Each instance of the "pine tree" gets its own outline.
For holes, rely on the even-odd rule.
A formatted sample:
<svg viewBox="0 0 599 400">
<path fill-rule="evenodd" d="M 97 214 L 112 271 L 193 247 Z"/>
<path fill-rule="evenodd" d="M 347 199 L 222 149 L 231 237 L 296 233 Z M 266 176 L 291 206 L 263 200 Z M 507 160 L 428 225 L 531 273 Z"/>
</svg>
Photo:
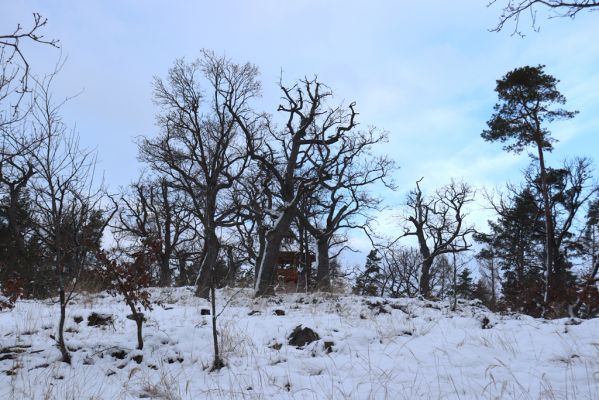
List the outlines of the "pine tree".
<svg viewBox="0 0 599 400">
<path fill-rule="evenodd" d="M 355 294 L 375 296 L 380 295 L 381 277 L 381 268 L 380 263 L 381 259 L 376 250 L 371 250 L 369 253 L 363 270 L 356 279 L 356 283 L 353 290 Z"/>
<path fill-rule="evenodd" d="M 457 296 L 466 299 L 472 299 L 475 290 L 475 286 L 472 278 L 470 269 L 466 267 L 459 273 L 456 288 Z"/>
<path fill-rule="evenodd" d="M 539 306 L 542 302 L 543 290 L 542 266 L 543 262 L 543 227 L 542 214 L 534 194 L 529 188 L 519 189 L 512 188 L 512 194 L 506 199 L 502 199 L 501 204 L 495 207 L 499 214 L 497 221 L 489 221 L 490 233 L 477 235 L 477 240 L 487 245 L 492 251 L 497 263 L 498 268 L 504 273 L 501 282 L 503 298 L 503 306 L 509 309 L 533 315 L 539 315 L 541 311 Z"/>
<path fill-rule="evenodd" d="M 497 81 L 496 90 L 499 101 L 494 108 L 495 112 L 487 123 L 489 128 L 483 131 L 482 136 L 486 141 L 508 143 L 504 146 L 505 150 L 519 153 L 527 148 L 532 147 L 536 153 L 534 157 L 538 163 L 545 227 L 544 231 L 545 237 L 544 255 L 545 285 L 543 304 L 547 305 L 552 300 L 557 287 L 556 282 L 560 282 L 563 277 L 553 275 L 560 275 L 561 271 L 555 274 L 556 252 L 554 217 L 550 202 L 549 182 L 545 160 L 545 152 L 552 152 L 554 140 L 545 124 L 558 120 L 566 120 L 574 117 L 577 112 L 554 107 L 565 104 L 566 99 L 557 89 L 558 80 L 552 76 L 544 72 L 544 65 L 534 67 L 527 66 L 510 71 L 501 79 Z"/>
</svg>

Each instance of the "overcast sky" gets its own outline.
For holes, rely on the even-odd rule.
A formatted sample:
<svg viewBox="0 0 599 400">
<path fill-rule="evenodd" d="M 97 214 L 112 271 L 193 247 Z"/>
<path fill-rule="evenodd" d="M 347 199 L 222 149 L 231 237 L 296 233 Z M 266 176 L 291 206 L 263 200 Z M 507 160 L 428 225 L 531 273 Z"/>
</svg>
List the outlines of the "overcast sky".
<svg viewBox="0 0 599 400">
<path fill-rule="evenodd" d="M 384 194 L 390 205 L 399 204 L 417 179 L 424 177 L 424 188 L 429 190 L 452 179 L 463 179 L 478 188 L 503 185 L 507 181 L 518 182 L 522 169 L 529 163 L 526 154 L 517 156 L 503 152 L 500 145 L 485 142 L 479 137 L 496 101 L 495 80 L 517 66 L 546 64 L 546 71 L 561 80 L 559 88 L 568 100 L 568 108 L 581 111 L 574 120 L 554 125 L 553 132 L 560 141 L 549 160 L 551 165 L 568 156 L 581 155 L 597 158 L 599 146 L 599 13 L 580 14 L 574 21 L 566 19 L 539 20 L 542 29 L 537 33 L 523 26 L 525 37 L 512 36 L 510 29 L 497 34 L 487 31 L 495 25 L 500 11 L 498 6 L 486 8 L 487 0 L 409 2 L 405 1 L 258 1 L 50 1 L 5 1 L 0 14 L 0 32 L 11 32 L 17 23 L 27 26 L 32 21 L 31 12 L 38 12 L 49 19 L 45 36 L 61 40 L 62 54 L 68 58 L 55 87 L 56 95 L 65 96 L 83 92 L 63 108 L 65 121 L 76 126 L 85 145 L 97 148 L 107 182 L 115 189 L 137 178 L 141 167 L 136 160 L 135 136 L 156 134 L 150 84 L 153 76 L 163 76 L 176 58 L 194 59 L 204 47 L 240 62 L 250 61 L 260 68 L 264 89 L 263 108 L 274 113 L 279 100 L 276 85 L 282 70 L 284 82 L 315 74 L 332 88 L 338 100 L 356 101 L 360 124 L 388 130 L 391 142 L 381 147 L 402 167 L 396 176 L 399 192 Z M 36 73 L 50 72 L 59 55 L 59 51 L 39 46 L 25 49 Z M 481 210 L 473 210 L 479 228 L 484 228 Z"/>
</svg>

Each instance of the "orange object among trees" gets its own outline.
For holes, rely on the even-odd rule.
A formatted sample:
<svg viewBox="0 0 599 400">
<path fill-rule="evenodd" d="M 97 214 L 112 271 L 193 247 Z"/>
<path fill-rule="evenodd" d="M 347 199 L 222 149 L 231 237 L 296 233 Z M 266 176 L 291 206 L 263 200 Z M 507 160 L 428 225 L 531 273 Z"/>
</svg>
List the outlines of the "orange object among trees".
<svg viewBox="0 0 599 400">
<path fill-rule="evenodd" d="M 315 258 L 314 254 L 310 253 L 305 262 L 306 254 L 302 252 L 285 251 L 281 251 L 277 259 L 277 267 L 275 273 L 276 280 L 286 283 L 298 283 L 299 279 L 299 273 L 298 269 L 301 267 L 305 267 L 305 273 L 309 276 L 311 269 L 312 262 L 314 262 Z"/>
</svg>

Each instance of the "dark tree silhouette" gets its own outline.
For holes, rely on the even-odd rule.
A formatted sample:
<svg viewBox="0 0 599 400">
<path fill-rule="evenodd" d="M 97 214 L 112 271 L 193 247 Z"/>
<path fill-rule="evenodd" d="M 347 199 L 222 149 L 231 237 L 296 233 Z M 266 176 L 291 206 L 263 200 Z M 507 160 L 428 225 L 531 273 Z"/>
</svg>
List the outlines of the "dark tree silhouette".
<svg viewBox="0 0 599 400">
<path fill-rule="evenodd" d="M 161 108 L 157 123 L 163 131 L 157 139 L 143 139 L 140 145 L 141 158 L 149 164 L 160 175 L 167 176 L 173 187 L 185 193 L 194 214 L 202 224 L 203 234 L 203 251 L 196 293 L 200 297 L 208 298 L 212 270 L 216 267 L 220 246 L 218 230 L 224 227 L 234 227 L 237 223 L 238 206 L 232 199 L 232 187 L 247 167 L 249 159 L 235 119 L 230 114 L 229 108 L 244 115 L 248 109 L 248 101 L 259 94 L 260 85 L 256 80 L 258 72 L 255 66 L 249 64 L 241 65 L 235 64 L 223 57 L 219 57 L 205 50 L 201 59 L 189 64 L 180 59 L 169 71 L 167 80 L 156 79 L 154 86 L 154 100 Z"/>
<path fill-rule="evenodd" d="M 431 269 L 436 258 L 441 255 L 464 252 L 470 249 L 469 237 L 475 232 L 473 228 L 467 225 L 464 220 L 467 215 L 465 208 L 467 204 L 473 201 L 473 191 L 466 183 L 453 182 L 439 189 L 432 195 L 427 197 L 422 193 L 419 180 L 416 184 L 416 188 L 408 196 L 406 205 L 407 211 L 404 217 L 404 233 L 397 240 L 403 237 L 412 236 L 416 237 L 422 259 L 422 268 L 419 282 L 421 295 L 427 298 L 431 297 Z"/>
<path fill-rule="evenodd" d="M 289 233 L 291 225 L 297 216 L 297 207 L 300 201 L 310 196 L 329 178 L 328 170 L 336 155 L 332 146 L 356 127 L 354 104 L 347 106 L 330 106 L 326 103 L 332 96 L 332 92 L 316 78 L 312 80 L 305 79 L 290 87 L 279 84 L 283 97 L 278 109 L 284 119 L 284 125 L 278 128 L 266 114 L 257 116 L 241 113 L 229 104 L 229 110 L 236 120 L 246 136 L 247 147 L 252 159 L 260 164 L 261 168 L 268 173 L 273 184 L 272 192 L 278 202 L 276 210 L 268 210 L 275 222 L 265 232 L 264 246 L 258 267 L 255 289 L 255 296 L 274 295 L 274 277 L 275 265 L 283 238 Z"/>
</svg>

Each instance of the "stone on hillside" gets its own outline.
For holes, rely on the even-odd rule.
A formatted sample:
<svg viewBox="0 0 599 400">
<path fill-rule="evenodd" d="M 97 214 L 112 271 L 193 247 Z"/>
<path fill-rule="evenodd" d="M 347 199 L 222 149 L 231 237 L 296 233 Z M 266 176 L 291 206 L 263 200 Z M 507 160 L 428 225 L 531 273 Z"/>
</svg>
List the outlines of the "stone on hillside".
<svg viewBox="0 0 599 400">
<path fill-rule="evenodd" d="M 113 324 L 113 318 L 111 314 L 105 314 L 93 312 L 87 318 L 88 322 L 88 326 L 104 326 Z"/>
<path fill-rule="evenodd" d="M 292 332 L 288 338 L 289 340 L 289 344 L 294 346 L 301 347 L 320 339 L 319 335 L 311 329 L 307 327 L 302 328 L 302 325 L 298 325 Z"/>
</svg>

